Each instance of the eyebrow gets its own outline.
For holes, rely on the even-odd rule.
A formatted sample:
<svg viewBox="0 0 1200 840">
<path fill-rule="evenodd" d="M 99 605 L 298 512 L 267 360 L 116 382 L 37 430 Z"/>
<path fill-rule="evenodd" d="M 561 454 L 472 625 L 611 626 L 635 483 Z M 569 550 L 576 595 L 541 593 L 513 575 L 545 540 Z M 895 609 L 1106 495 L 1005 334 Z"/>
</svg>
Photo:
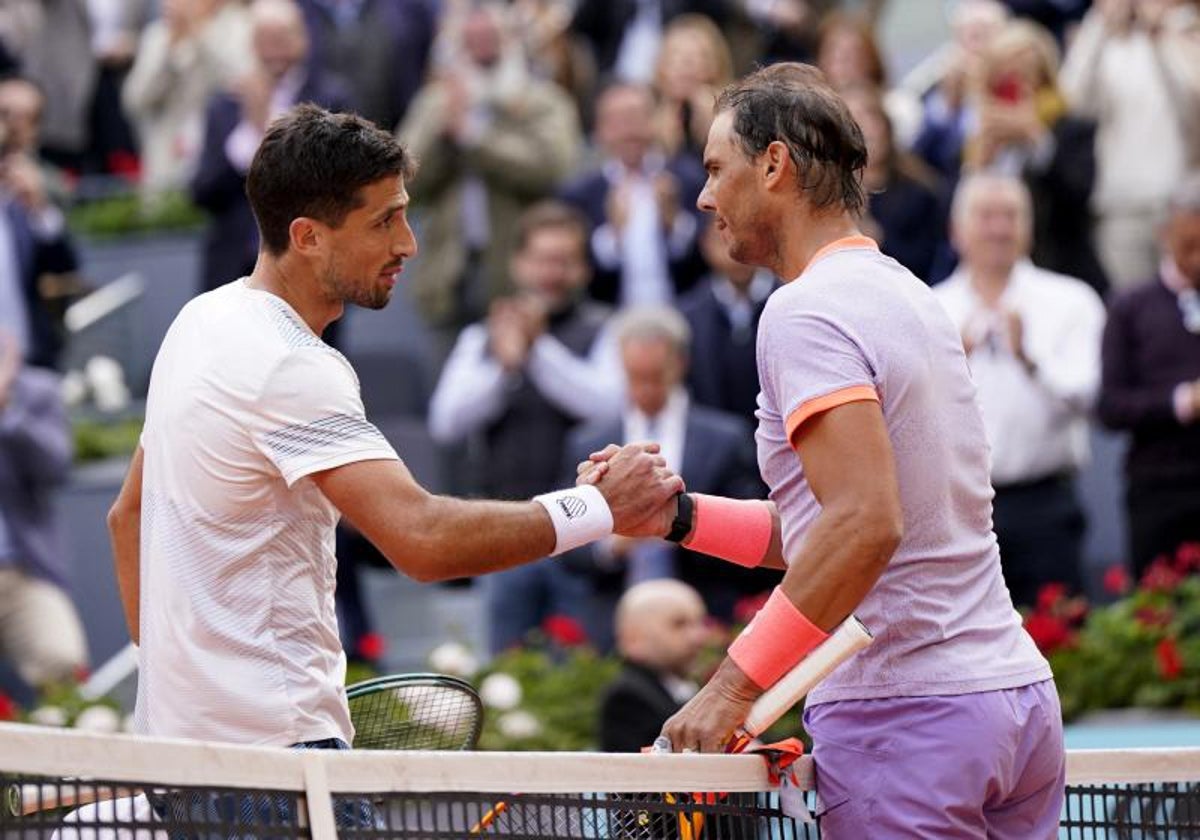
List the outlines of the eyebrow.
<svg viewBox="0 0 1200 840">
<path fill-rule="evenodd" d="M 406 209 L 409 204 L 407 195 L 404 200 L 390 204 L 387 208 L 375 216 L 375 221 L 381 221 L 393 215 L 397 212 Z"/>
</svg>

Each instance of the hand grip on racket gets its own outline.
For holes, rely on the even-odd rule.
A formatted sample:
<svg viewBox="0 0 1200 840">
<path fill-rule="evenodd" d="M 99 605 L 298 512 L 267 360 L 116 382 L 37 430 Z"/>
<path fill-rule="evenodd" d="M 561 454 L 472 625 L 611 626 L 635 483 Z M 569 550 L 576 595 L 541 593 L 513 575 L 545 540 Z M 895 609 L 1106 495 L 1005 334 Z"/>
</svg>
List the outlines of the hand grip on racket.
<svg viewBox="0 0 1200 840">
<path fill-rule="evenodd" d="M 855 616 L 851 615 L 801 661 L 756 700 L 742 725 L 736 730 L 727 748 L 729 752 L 739 752 L 752 740 L 761 734 L 804 697 L 831 672 L 853 654 L 869 645 L 873 640 L 871 633 Z M 651 752 L 671 752 L 669 740 L 663 735 L 656 740 Z"/>
<path fill-rule="evenodd" d="M 743 735 L 753 739 L 761 734 L 804 697 L 838 666 L 852 655 L 866 647 L 873 641 L 873 636 L 856 616 L 851 615 L 797 665 L 767 690 L 756 700 L 735 736 L 739 740 Z"/>
</svg>

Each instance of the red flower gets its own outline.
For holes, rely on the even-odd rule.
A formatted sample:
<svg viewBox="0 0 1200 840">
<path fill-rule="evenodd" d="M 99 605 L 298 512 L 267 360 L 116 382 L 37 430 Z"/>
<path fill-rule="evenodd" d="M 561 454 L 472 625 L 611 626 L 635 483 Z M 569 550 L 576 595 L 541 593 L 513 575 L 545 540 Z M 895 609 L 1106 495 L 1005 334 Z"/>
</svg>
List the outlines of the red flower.
<svg viewBox="0 0 1200 840">
<path fill-rule="evenodd" d="M 1129 591 L 1131 584 L 1130 578 L 1125 568 L 1120 565 L 1113 565 L 1106 570 L 1103 576 L 1103 586 L 1106 591 L 1114 595 L 1123 595 Z"/>
<path fill-rule="evenodd" d="M 1054 582 L 1045 584 L 1040 588 L 1037 597 L 1037 610 L 1041 612 L 1047 612 L 1052 610 L 1066 596 L 1066 584 Z"/>
<path fill-rule="evenodd" d="M 357 641 L 356 647 L 358 656 L 370 662 L 376 662 L 382 658 L 386 650 L 386 640 L 384 636 L 375 632 L 363 634 Z"/>
<path fill-rule="evenodd" d="M 108 171 L 114 175 L 121 176 L 134 180 L 138 179 L 141 169 L 140 162 L 137 156 L 125 150 L 114 150 L 108 154 L 106 162 Z"/>
<path fill-rule="evenodd" d="M 1 691 L 0 694 L 0 721 L 11 721 L 16 720 L 18 709 L 14 701 Z"/>
<path fill-rule="evenodd" d="M 1086 617 L 1089 609 L 1086 599 L 1082 597 L 1075 597 L 1069 599 L 1062 603 L 1057 612 L 1060 617 L 1074 627 L 1081 625 Z"/>
<path fill-rule="evenodd" d="M 1182 580 L 1183 576 L 1173 568 L 1166 558 L 1160 557 L 1153 562 L 1143 575 L 1141 582 L 1142 588 L 1154 592 L 1172 592 Z"/>
<path fill-rule="evenodd" d="M 745 596 L 736 601 L 733 610 L 734 622 L 740 624 L 748 624 L 753 618 L 765 605 L 770 595 L 770 591 L 765 591 L 756 595 Z"/>
<path fill-rule="evenodd" d="M 542 625 L 542 629 L 552 641 L 565 647 L 578 646 L 587 643 L 587 635 L 581 624 L 573 618 L 565 615 L 557 614 L 546 618 Z"/>
<path fill-rule="evenodd" d="M 1158 644 L 1155 651 L 1158 670 L 1164 679 L 1171 680 L 1178 678 L 1182 671 L 1184 663 L 1180 652 L 1173 638 L 1165 638 Z"/>
<path fill-rule="evenodd" d="M 1165 628 L 1170 624 L 1174 617 L 1173 611 L 1168 608 L 1161 608 L 1150 606 L 1144 606 L 1137 609 L 1134 614 L 1135 620 L 1142 626 L 1146 628 Z"/>
<path fill-rule="evenodd" d="M 1044 653 L 1050 653 L 1068 644 L 1073 639 L 1069 628 L 1065 622 L 1053 616 L 1036 613 L 1026 618 L 1025 628 L 1039 649 Z"/>
<path fill-rule="evenodd" d="M 1200 543 L 1194 542 L 1181 544 L 1176 552 L 1175 561 L 1175 568 L 1182 572 L 1200 571 Z"/>
</svg>

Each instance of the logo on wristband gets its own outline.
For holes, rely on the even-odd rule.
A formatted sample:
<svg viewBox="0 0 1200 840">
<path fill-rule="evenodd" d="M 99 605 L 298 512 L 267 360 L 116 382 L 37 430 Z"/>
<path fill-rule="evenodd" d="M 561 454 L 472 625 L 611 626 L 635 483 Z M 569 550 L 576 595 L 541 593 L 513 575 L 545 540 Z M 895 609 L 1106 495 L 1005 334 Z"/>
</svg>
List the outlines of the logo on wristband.
<svg viewBox="0 0 1200 840">
<path fill-rule="evenodd" d="M 587 506 L 583 499 L 578 496 L 571 495 L 561 497 L 556 500 L 561 510 L 568 520 L 574 520 L 583 516 L 587 511 Z"/>
</svg>

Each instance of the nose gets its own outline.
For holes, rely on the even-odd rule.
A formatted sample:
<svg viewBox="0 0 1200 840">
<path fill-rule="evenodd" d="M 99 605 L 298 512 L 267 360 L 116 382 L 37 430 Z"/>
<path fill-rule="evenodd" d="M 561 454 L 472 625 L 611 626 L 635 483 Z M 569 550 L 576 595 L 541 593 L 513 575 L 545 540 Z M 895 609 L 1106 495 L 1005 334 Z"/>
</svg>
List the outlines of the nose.
<svg viewBox="0 0 1200 840">
<path fill-rule="evenodd" d="M 418 244 L 414 232 L 405 217 L 398 227 L 392 245 L 392 251 L 394 255 L 406 259 L 410 258 L 416 255 L 418 251 Z"/>
<path fill-rule="evenodd" d="M 712 213 L 716 213 L 716 206 L 710 189 L 709 182 L 706 180 L 705 184 L 696 202 L 698 208 L 703 212 Z"/>
</svg>

